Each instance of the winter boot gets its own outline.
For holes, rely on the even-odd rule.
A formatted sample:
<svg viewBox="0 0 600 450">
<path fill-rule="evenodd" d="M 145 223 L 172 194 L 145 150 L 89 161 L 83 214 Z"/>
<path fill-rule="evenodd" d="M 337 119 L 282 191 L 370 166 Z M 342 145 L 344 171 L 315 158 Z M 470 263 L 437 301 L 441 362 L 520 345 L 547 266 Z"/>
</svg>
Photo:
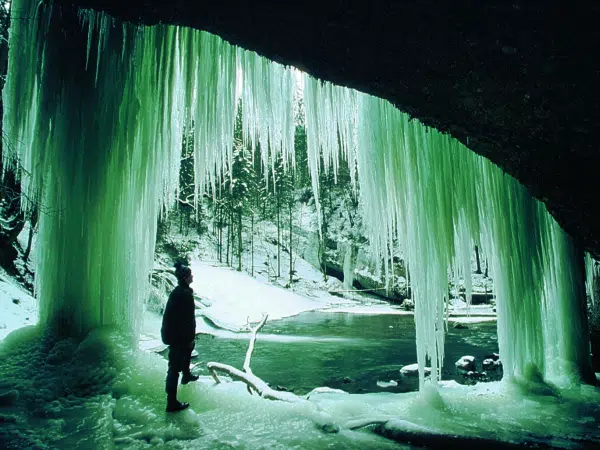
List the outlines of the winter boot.
<svg viewBox="0 0 600 450">
<path fill-rule="evenodd" d="M 176 398 L 175 396 L 168 396 L 166 410 L 166 412 L 175 412 L 183 410 L 189 407 L 189 403 L 187 402 L 179 402 Z"/>
<path fill-rule="evenodd" d="M 181 385 L 182 383 L 184 385 L 189 383 L 190 382 L 197 381 L 199 378 L 199 376 L 193 375 L 188 371 L 187 373 L 183 373 L 181 381 Z"/>
</svg>

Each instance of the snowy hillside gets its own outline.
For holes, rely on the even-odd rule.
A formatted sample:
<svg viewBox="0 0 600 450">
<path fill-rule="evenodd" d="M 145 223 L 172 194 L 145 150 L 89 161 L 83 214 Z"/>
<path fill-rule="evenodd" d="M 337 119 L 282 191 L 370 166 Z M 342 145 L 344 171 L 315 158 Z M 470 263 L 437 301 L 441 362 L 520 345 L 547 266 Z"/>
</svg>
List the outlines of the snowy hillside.
<svg viewBox="0 0 600 450">
<path fill-rule="evenodd" d="M 6 274 L 4 270 L 0 269 L 0 340 L 4 339 L 12 330 L 29 325 L 35 325 L 38 321 L 38 312 L 35 299 L 21 286 L 12 278 Z"/>
</svg>

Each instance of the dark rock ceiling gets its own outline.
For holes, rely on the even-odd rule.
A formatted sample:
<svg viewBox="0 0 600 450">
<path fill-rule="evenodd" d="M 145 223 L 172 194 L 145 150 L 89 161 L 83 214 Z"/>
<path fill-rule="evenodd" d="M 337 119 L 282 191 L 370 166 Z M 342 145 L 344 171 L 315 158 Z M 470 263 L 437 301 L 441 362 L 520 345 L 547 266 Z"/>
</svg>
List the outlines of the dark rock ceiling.
<svg viewBox="0 0 600 450">
<path fill-rule="evenodd" d="M 585 248 L 600 257 L 600 212 L 598 172 L 600 160 L 597 138 L 600 133 L 600 37 L 600 3 L 523 0 L 453 0 L 369 0 L 279 1 L 224 0 L 215 2 L 171 0 L 54 0 L 102 10 L 124 19 L 151 24 L 161 22 L 188 26 L 212 32 L 235 44 L 250 49 L 281 63 L 293 65 L 319 78 L 385 98 L 424 123 L 450 133 L 476 152 L 487 157 L 527 186 L 532 194 L 545 202 L 549 210 L 564 228 Z"/>
</svg>

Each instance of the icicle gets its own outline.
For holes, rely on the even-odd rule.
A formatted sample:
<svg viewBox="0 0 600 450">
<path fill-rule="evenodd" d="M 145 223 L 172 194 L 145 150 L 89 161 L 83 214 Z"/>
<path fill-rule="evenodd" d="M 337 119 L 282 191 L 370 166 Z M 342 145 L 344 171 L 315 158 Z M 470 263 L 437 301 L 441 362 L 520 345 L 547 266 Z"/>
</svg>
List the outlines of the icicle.
<svg viewBox="0 0 600 450">
<path fill-rule="evenodd" d="M 501 355 L 507 376 L 531 376 L 536 370 L 549 379 L 558 380 L 566 372 L 572 380 L 588 371 L 589 363 L 584 356 L 585 334 L 578 331 L 586 327 L 579 303 L 577 272 L 577 255 L 568 239 L 539 203 L 531 198 L 521 186 L 490 163 L 474 154 L 454 140 L 412 121 L 385 102 L 368 96 L 359 95 L 358 150 L 358 171 L 361 197 L 372 246 L 377 254 L 384 256 L 390 246 L 390 230 L 394 229 L 410 270 L 415 313 L 420 381 L 424 382 L 423 366 L 430 361 L 434 383 L 443 360 L 444 334 L 444 299 L 447 295 L 448 271 L 452 267 L 465 278 L 467 301 L 471 295 L 470 264 L 472 243 L 483 237 L 484 246 L 491 257 L 499 310 L 498 324 Z M 556 345 L 558 335 L 570 345 Z M 567 304 L 576 312 L 566 314 Z M 568 317 L 569 327 L 560 326 Z"/>
<path fill-rule="evenodd" d="M 586 289 L 586 294 L 589 296 L 592 309 L 596 310 L 600 305 L 600 298 L 598 298 L 599 289 L 597 285 L 600 280 L 600 265 L 597 261 L 593 259 L 589 253 L 585 253 L 585 260 L 586 282 L 585 281 Z"/>
<path fill-rule="evenodd" d="M 337 178 L 338 159 L 341 154 L 351 161 L 351 175 L 354 175 L 356 139 L 355 132 L 357 108 L 356 103 L 356 93 L 346 88 L 332 86 L 330 83 L 322 83 L 304 73 L 304 105 L 306 113 L 306 128 L 308 161 L 317 212 L 319 230 L 321 234 L 322 220 L 318 188 L 321 169 L 321 158 L 323 162 L 323 170 L 327 173 L 331 165 L 334 172 L 334 177 Z"/>
<path fill-rule="evenodd" d="M 281 155 L 285 169 L 294 158 L 294 135 L 295 131 L 294 112 L 295 74 L 292 69 L 271 62 L 253 52 L 239 50 L 240 70 L 243 76 L 241 94 L 243 113 L 242 126 L 244 143 L 254 149 L 257 142 L 260 147 L 263 167 L 274 172 L 277 159 Z M 268 186 L 268 178 L 269 170 L 265 170 L 265 181 Z"/>
<path fill-rule="evenodd" d="M 81 334 L 98 326 L 115 325 L 136 333 L 141 305 L 146 296 L 153 259 L 158 208 L 175 182 L 173 175 L 178 172 L 181 144 L 175 121 L 179 122 L 180 102 L 178 68 L 174 61 L 176 32 L 163 27 L 147 28 L 141 33 L 124 33 L 131 25 L 118 25 L 109 18 L 90 11 L 79 16 L 70 8 L 40 9 L 41 19 L 49 26 L 37 29 L 35 17 L 37 1 L 16 0 L 13 13 L 33 20 L 13 22 L 8 81 L 4 92 L 5 110 L 5 130 L 8 139 L 17 146 L 24 175 L 22 181 L 24 197 L 41 199 L 36 282 L 41 322 L 69 334 Z M 164 45 L 162 53 L 156 51 L 158 41 Z"/>
</svg>

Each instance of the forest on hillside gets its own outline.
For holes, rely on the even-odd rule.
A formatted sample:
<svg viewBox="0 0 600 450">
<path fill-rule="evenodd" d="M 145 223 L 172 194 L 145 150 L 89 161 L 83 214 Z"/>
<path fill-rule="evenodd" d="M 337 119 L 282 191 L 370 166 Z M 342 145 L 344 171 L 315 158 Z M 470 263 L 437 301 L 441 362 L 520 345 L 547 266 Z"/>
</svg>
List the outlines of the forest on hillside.
<svg viewBox="0 0 600 450">
<path fill-rule="evenodd" d="M 385 281 L 377 274 L 379 262 L 372 260 L 360 210 L 360 194 L 358 186 L 352 181 L 352 172 L 357 169 L 342 158 L 336 167 L 321 157 L 317 188 L 319 200 L 319 208 L 315 201 L 309 168 L 303 106 L 300 99 L 297 106 L 293 156 L 288 161 L 279 154 L 274 157 L 270 151 L 268 161 L 261 158 L 260 143 L 244 145 L 242 133 L 241 113 L 243 105 L 239 106 L 234 134 L 232 159 L 219 179 L 209 185 L 208 189 L 196 199 L 193 144 L 194 134 L 192 129 L 186 131 L 183 143 L 177 204 L 158 219 L 157 250 L 169 255 L 174 259 L 186 259 L 186 255 L 193 251 L 194 241 L 172 238 L 173 233 L 210 240 L 215 245 L 217 262 L 255 275 L 257 237 L 266 225 L 272 231 L 266 238 L 275 248 L 269 264 L 269 278 L 283 280 L 289 285 L 294 282 L 296 257 L 303 257 L 320 270 L 325 280 L 331 275 L 359 288 L 374 291 L 385 291 Z M 395 293 L 393 279 L 389 293 L 401 301 L 406 295 L 405 270 L 401 256 L 394 257 L 395 274 L 400 282 Z M 362 259 L 362 265 L 370 266 L 372 284 L 355 276 L 348 282 L 349 272 L 353 272 Z M 306 255 L 306 246 L 311 246 L 311 255 Z"/>
</svg>

